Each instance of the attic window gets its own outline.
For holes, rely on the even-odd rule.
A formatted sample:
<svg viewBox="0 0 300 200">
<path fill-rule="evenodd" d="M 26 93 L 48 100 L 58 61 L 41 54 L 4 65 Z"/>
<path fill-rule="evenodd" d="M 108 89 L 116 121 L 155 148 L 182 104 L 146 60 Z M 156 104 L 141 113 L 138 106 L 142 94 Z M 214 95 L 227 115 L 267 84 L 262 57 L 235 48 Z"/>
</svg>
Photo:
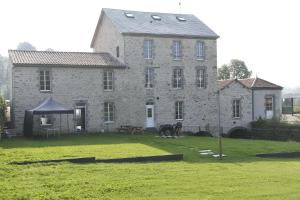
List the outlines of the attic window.
<svg viewBox="0 0 300 200">
<path fill-rule="evenodd" d="M 161 20 L 161 17 L 157 15 L 151 15 L 151 17 L 155 20 Z"/>
<path fill-rule="evenodd" d="M 176 18 L 178 21 L 185 22 L 186 20 L 184 17 L 176 16 Z"/>
<path fill-rule="evenodd" d="M 134 15 L 131 13 L 124 13 L 126 17 L 130 18 L 134 18 Z"/>
</svg>

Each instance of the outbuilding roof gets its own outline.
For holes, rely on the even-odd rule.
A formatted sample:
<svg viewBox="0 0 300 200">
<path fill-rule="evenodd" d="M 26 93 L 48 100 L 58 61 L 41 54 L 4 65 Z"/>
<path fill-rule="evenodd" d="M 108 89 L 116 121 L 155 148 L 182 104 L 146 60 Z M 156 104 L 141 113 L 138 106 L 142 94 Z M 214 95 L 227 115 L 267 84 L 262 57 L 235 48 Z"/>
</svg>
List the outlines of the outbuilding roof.
<svg viewBox="0 0 300 200">
<path fill-rule="evenodd" d="M 103 53 L 81 52 L 69 52 L 47 51 L 38 51 L 16 50 L 9 50 L 9 56 L 11 60 L 14 65 L 28 65 L 32 66 L 33 65 L 68 66 L 104 67 L 125 67 L 125 64 L 122 63 L 108 53 Z"/>
<path fill-rule="evenodd" d="M 232 83 L 234 82 L 238 82 L 244 86 L 250 89 L 258 89 L 256 90 L 263 89 L 276 89 L 281 90 L 284 88 L 280 86 L 265 80 L 257 77 L 256 78 L 238 79 L 220 80 L 218 82 L 218 86 L 221 90 L 228 86 Z"/>
<path fill-rule="evenodd" d="M 206 38 L 210 38 L 215 39 L 219 37 L 217 34 L 199 19 L 195 16 L 191 14 L 175 14 L 169 13 L 147 12 L 124 10 L 103 8 L 94 35 L 91 45 L 92 46 L 99 28 L 104 13 L 109 19 L 110 19 L 118 31 L 123 34 L 143 34 L 161 36 L 176 36 L 187 37 Z"/>
</svg>

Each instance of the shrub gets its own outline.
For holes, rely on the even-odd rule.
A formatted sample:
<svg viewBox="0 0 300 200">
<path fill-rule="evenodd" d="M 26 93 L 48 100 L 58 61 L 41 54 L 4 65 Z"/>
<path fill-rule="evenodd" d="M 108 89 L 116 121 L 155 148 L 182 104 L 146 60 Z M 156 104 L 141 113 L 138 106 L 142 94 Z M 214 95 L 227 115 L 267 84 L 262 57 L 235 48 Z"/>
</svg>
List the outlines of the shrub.
<svg viewBox="0 0 300 200">
<path fill-rule="evenodd" d="M 251 137 L 255 139 L 262 139 L 277 140 L 282 141 L 293 140 L 300 141 L 300 124 L 290 124 L 286 122 L 281 121 L 277 119 L 266 120 L 260 119 L 259 120 L 251 122 Z"/>
<path fill-rule="evenodd" d="M 1 95 L 0 98 L 0 133 L 4 132 L 3 131 L 4 125 L 6 121 L 6 103 L 3 97 Z"/>
</svg>

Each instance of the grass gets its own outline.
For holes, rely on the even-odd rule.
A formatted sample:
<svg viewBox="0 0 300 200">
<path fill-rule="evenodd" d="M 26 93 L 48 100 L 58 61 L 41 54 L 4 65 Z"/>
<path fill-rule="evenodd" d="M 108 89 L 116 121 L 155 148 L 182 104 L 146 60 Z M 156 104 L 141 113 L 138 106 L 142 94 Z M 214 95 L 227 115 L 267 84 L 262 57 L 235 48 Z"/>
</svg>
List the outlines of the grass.
<svg viewBox="0 0 300 200">
<path fill-rule="evenodd" d="M 40 140 L 17 138 L 0 141 L 0 199 L 111 199 L 206 199 L 300 199 L 300 159 L 277 159 L 255 158 L 256 153 L 300 151 L 300 143 L 294 142 L 278 142 L 255 140 L 224 139 L 224 153 L 229 156 L 220 161 L 213 157 L 199 155 L 198 151 L 204 149 L 210 149 L 216 152 L 218 145 L 217 139 L 213 138 L 191 137 L 176 139 L 165 139 L 157 138 L 152 135 L 138 135 L 98 134 L 100 135 L 73 136 Z M 95 156 L 97 159 L 170 154 L 175 153 L 184 153 L 184 161 L 177 162 L 110 164 L 74 164 L 66 162 L 62 163 L 36 164 L 19 166 L 8 163 L 15 161 L 67 158 L 85 156 Z"/>
</svg>

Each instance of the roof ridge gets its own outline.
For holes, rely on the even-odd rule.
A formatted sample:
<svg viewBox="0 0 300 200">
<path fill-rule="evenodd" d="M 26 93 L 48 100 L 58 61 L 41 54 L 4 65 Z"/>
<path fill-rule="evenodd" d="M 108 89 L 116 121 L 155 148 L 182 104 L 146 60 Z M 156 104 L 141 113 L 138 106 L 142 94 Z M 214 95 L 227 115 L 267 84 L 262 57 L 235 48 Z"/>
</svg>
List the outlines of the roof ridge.
<svg viewBox="0 0 300 200">
<path fill-rule="evenodd" d="M 254 86 L 258 78 L 259 77 L 255 77 L 255 78 L 252 84 L 251 83 L 251 88 Z"/>
<path fill-rule="evenodd" d="M 37 52 L 46 53 L 80 53 L 95 54 L 111 54 L 107 52 L 91 52 L 75 51 L 51 51 L 41 50 L 43 51 L 39 50 L 21 50 L 13 49 L 9 49 L 8 52 L 29 52 L 33 53 Z"/>
<path fill-rule="evenodd" d="M 147 13 L 152 14 L 150 13 L 155 14 L 164 14 L 179 15 L 186 15 L 195 16 L 194 14 L 180 13 L 163 12 L 147 11 L 130 10 L 121 9 L 109 8 L 108 8 L 101 8 L 104 10 L 115 10 L 127 12 L 132 12 L 143 13 Z"/>
</svg>

